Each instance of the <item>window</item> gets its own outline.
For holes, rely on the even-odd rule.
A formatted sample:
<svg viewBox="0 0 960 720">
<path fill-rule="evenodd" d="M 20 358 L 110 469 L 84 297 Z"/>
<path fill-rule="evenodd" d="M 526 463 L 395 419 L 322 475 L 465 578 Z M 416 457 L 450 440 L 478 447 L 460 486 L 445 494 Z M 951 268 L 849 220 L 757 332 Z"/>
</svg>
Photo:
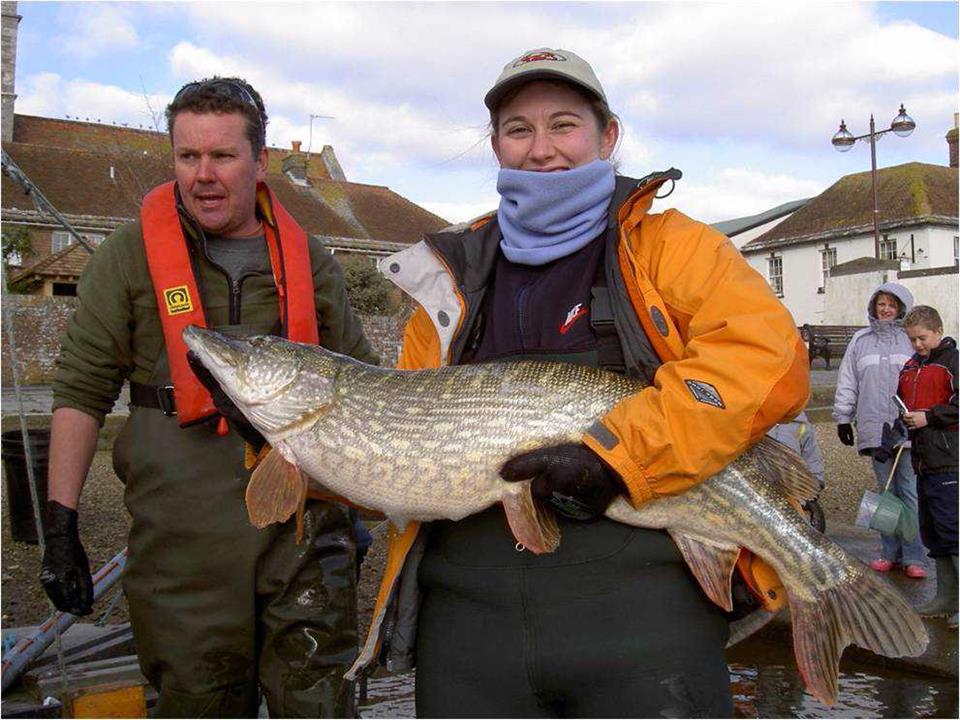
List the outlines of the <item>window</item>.
<svg viewBox="0 0 960 720">
<path fill-rule="evenodd" d="M 58 252 L 75 243 L 75 238 L 70 232 L 58 230 L 52 232 L 51 239 L 51 254 Z M 80 236 L 93 247 L 98 246 L 105 238 L 105 234 L 95 233 L 85 233 Z"/>
<path fill-rule="evenodd" d="M 896 238 L 891 238 L 885 235 L 882 238 L 879 245 L 880 259 L 885 260 L 894 260 L 898 259 L 897 242 Z"/>
<path fill-rule="evenodd" d="M 768 279 L 772 289 L 778 297 L 783 297 L 782 257 L 772 256 L 768 258 Z"/>
<path fill-rule="evenodd" d="M 837 253 L 836 248 L 824 248 L 821 252 L 821 272 L 822 276 L 821 287 L 825 288 L 827 279 L 830 275 L 831 268 L 837 264 Z"/>
<path fill-rule="evenodd" d="M 960 265 L 960 236 L 953 236 L 953 247 L 954 265 Z"/>
<path fill-rule="evenodd" d="M 73 236 L 68 231 L 53 231 L 51 235 L 51 254 L 56 253 L 73 244 L 74 240 Z"/>
</svg>

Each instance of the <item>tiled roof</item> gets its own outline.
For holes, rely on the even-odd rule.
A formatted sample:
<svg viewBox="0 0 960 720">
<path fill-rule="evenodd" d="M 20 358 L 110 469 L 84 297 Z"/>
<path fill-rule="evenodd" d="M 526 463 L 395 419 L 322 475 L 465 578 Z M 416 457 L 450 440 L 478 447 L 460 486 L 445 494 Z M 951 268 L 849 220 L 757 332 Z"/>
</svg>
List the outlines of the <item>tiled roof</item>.
<svg viewBox="0 0 960 720">
<path fill-rule="evenodd" d="M 775 227 L 744 245 L 741 251 L 746 252 L 871 232 L 873 227 L 873 202 L 871 173 L 867 171 L 845 176 Z M 956 224 L 958 217 L 958 168 L 915 162 L 878 170 L 878 193 L 879 221 L 881 232 L 908 225 L 926 224 Z"/>
<path fill-rule="evenodd" d="M 80 244 L 74 243 L 28 267 L 15 274 L 11 278 L 11 283 L 16 283 L 36 277 L 61 277 L 77 279 L 91 254 Z"/>
<path fill-rule="evenodd" d="M 140 152 L 95 152 L 88 150 L 13 142 L 4 144 L 4 148 L 30 179 L 61 213 L 126 218 L 137 217 L 139 210 L 139 202 L 145 192 L 155 185 L 172 178 L 169 155 L 163 156 Z M 2 188 L 2 206 L 4 210 L 12 208 L 31 210 L 35 208 L 30 198 L 18 183 L 5 179 Z"/>
<path fill-rule="evenodd" d="M 71 218 L 84 217 L 87 225 L 115 225 L 138 216 L 140 197 L 153 186 L 172 179 L 172 163 L 166 135 L 128 128 L 17 115 L 15 119 L 15 142 L 5 143 L 3 147 L 59 211 Z M 267 181 L 285 207 L 309 233 L 325 238 L 360 241 L 360 246 L 388 243 L 379 250 L 393 251 L 392 243 L 409 243 L 419 240 L 424 233 L 437 231 L 447 226 L 447 221 L 414 204 L 385 187 L 330 180 L 318 153 L 310 153 L 309 177 L 311 185 L 296 185 L 280 172 L 280 160 L 290 152 L 276 151 L 276 164 L 271 160 Z M 32 200 L 15 181 L 2 184 L 2 207 L 7 220 L 25 222 L 37 217 Z"/>
<path fill-rule="evenodd" d="M 14 118 L 14 137 L 17 142 L 36 145 L 46 145 L 102 152 L 135 150 L 141 152 L 145 151 L 153 155 L 168 155 L 170 148 L 169 138 L 165 131 L 165 121 L 161 120 L 162 131 L 72 120 L 58 119 L 16 114 Z M 292 151 L 288 149 L 269 147 L 268 157 L 269 163 L 268 172 L 280 174 L 282 162 Z M 311 152 L 309 156 L 310 176 L 322 179 L 331 179 L 319 154 Z"/>
</svg>

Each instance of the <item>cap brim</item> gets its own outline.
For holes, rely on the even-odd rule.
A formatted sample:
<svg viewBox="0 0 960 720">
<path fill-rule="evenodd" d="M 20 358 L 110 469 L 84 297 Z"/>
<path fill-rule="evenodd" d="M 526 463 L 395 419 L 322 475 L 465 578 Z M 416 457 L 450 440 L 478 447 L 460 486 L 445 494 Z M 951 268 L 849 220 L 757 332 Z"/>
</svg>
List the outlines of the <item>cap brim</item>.
<svg viewBox="0 0 960 720">
<path fill-rule="evenodd" d="M 528 71 L 507 79 L 493 87 L 484 97 L 484 102 L 489 111 L 493 112 L 504 95 L 514 88 L 525 83 L 540 79 L 560 80 L 577 86 L 587 91 L 591 96 L 606 101 L 603 97 L 598 94 L 595 89 L 569 75 L 548 69 L 537 69 Z"/>
</svg>

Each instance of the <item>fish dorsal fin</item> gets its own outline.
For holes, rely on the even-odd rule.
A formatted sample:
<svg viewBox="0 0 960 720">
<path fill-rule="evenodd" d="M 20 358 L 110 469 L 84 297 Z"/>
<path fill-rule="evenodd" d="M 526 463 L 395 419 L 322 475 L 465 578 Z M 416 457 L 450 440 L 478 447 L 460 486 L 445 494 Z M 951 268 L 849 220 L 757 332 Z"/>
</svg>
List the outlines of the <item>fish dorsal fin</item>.
<svg viewBox="0 0 960 720">
<path fill-rule="evenodd" d="M 543 508 L 532 498 L 531 481 L 504 483 L 506 487 L 502 501 L 509 525 L 514 536 L 523 548 L 537 554 L 551 552 L 559 546 L 560 539 L 559 528 L 554 514 L 547 509 Z"/>
<path fill-rule="evenodd" d="M 285 521 L 302 508 L 306 495 L 307 480 L 296 466 L 285 459 L 277 449 L 273 447 L 253 472 L 245 492 L 245 499 L 251 524 L 258 528 L 263 528 L 272 523 Z"/>
<path fill-rule="evenodd" d="M 809 471 L 805 463 L 798 454 L 785 445 L 769 437 L 765 437 L 748 452 L 744 454 L 737 462 L 755 462 L 762 468 L 769 479 L 777 481 L 789 498 L 799 503 L 816 497 L 819 491 L 819 482 Z"/>
<path fill-rule="evenodd" d="M 667 530 L 681 552 L 688 566 L 698 581 L 707 596 L 716 604 L 727 611 L 732 611 L 731 584 L 731 577 L 739 552 L 738 547 L 688 535 L 678 531 Z"/>
</svg>

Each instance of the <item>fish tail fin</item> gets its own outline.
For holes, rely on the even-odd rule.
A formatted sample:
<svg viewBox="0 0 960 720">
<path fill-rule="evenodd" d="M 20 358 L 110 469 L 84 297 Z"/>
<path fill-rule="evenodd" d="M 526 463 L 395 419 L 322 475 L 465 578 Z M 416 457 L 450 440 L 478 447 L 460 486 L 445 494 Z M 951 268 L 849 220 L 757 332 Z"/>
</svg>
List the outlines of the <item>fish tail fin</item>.
<svg viewBox="0 0 960 720">
<path fill-rule="evenodd" d="M 509 489 L 502 497 L 502 501 L 509 525 L 514 536 L 524 548 L 536 554 L 551 552 L 559 546 L 560 538 L 559 528 L 552 512 L 542 507 L 533 499 L 530 480 L 506 484 Z"/>
<path fill-rule="evenodd" d="M 272 523 L 285 521 L 301 508 L 306 495 L 307 480 L 296 466 L 284 459 L 277 449 L 273 448 L 253 471 L 245 492 L 245 500 L 251 524 L 258 528 L 263 528 Z"/>
<path fill-rule="evenodd" d="M 898 591 L 880 577 L 865 573 L 855 580 L 858 589 L 853 590 L 854 578 L 826 591 L 811 600 L 802 600 L 793 595 L 789 599 L 796 661 L 808 691 L 827 705 L 833 705 L 837 699 L 840 657 L 845 647 L 852 643 L 886 657 L 917 656 L 924 652 L 929 639 L 923 622 Z"/>
</svg>

